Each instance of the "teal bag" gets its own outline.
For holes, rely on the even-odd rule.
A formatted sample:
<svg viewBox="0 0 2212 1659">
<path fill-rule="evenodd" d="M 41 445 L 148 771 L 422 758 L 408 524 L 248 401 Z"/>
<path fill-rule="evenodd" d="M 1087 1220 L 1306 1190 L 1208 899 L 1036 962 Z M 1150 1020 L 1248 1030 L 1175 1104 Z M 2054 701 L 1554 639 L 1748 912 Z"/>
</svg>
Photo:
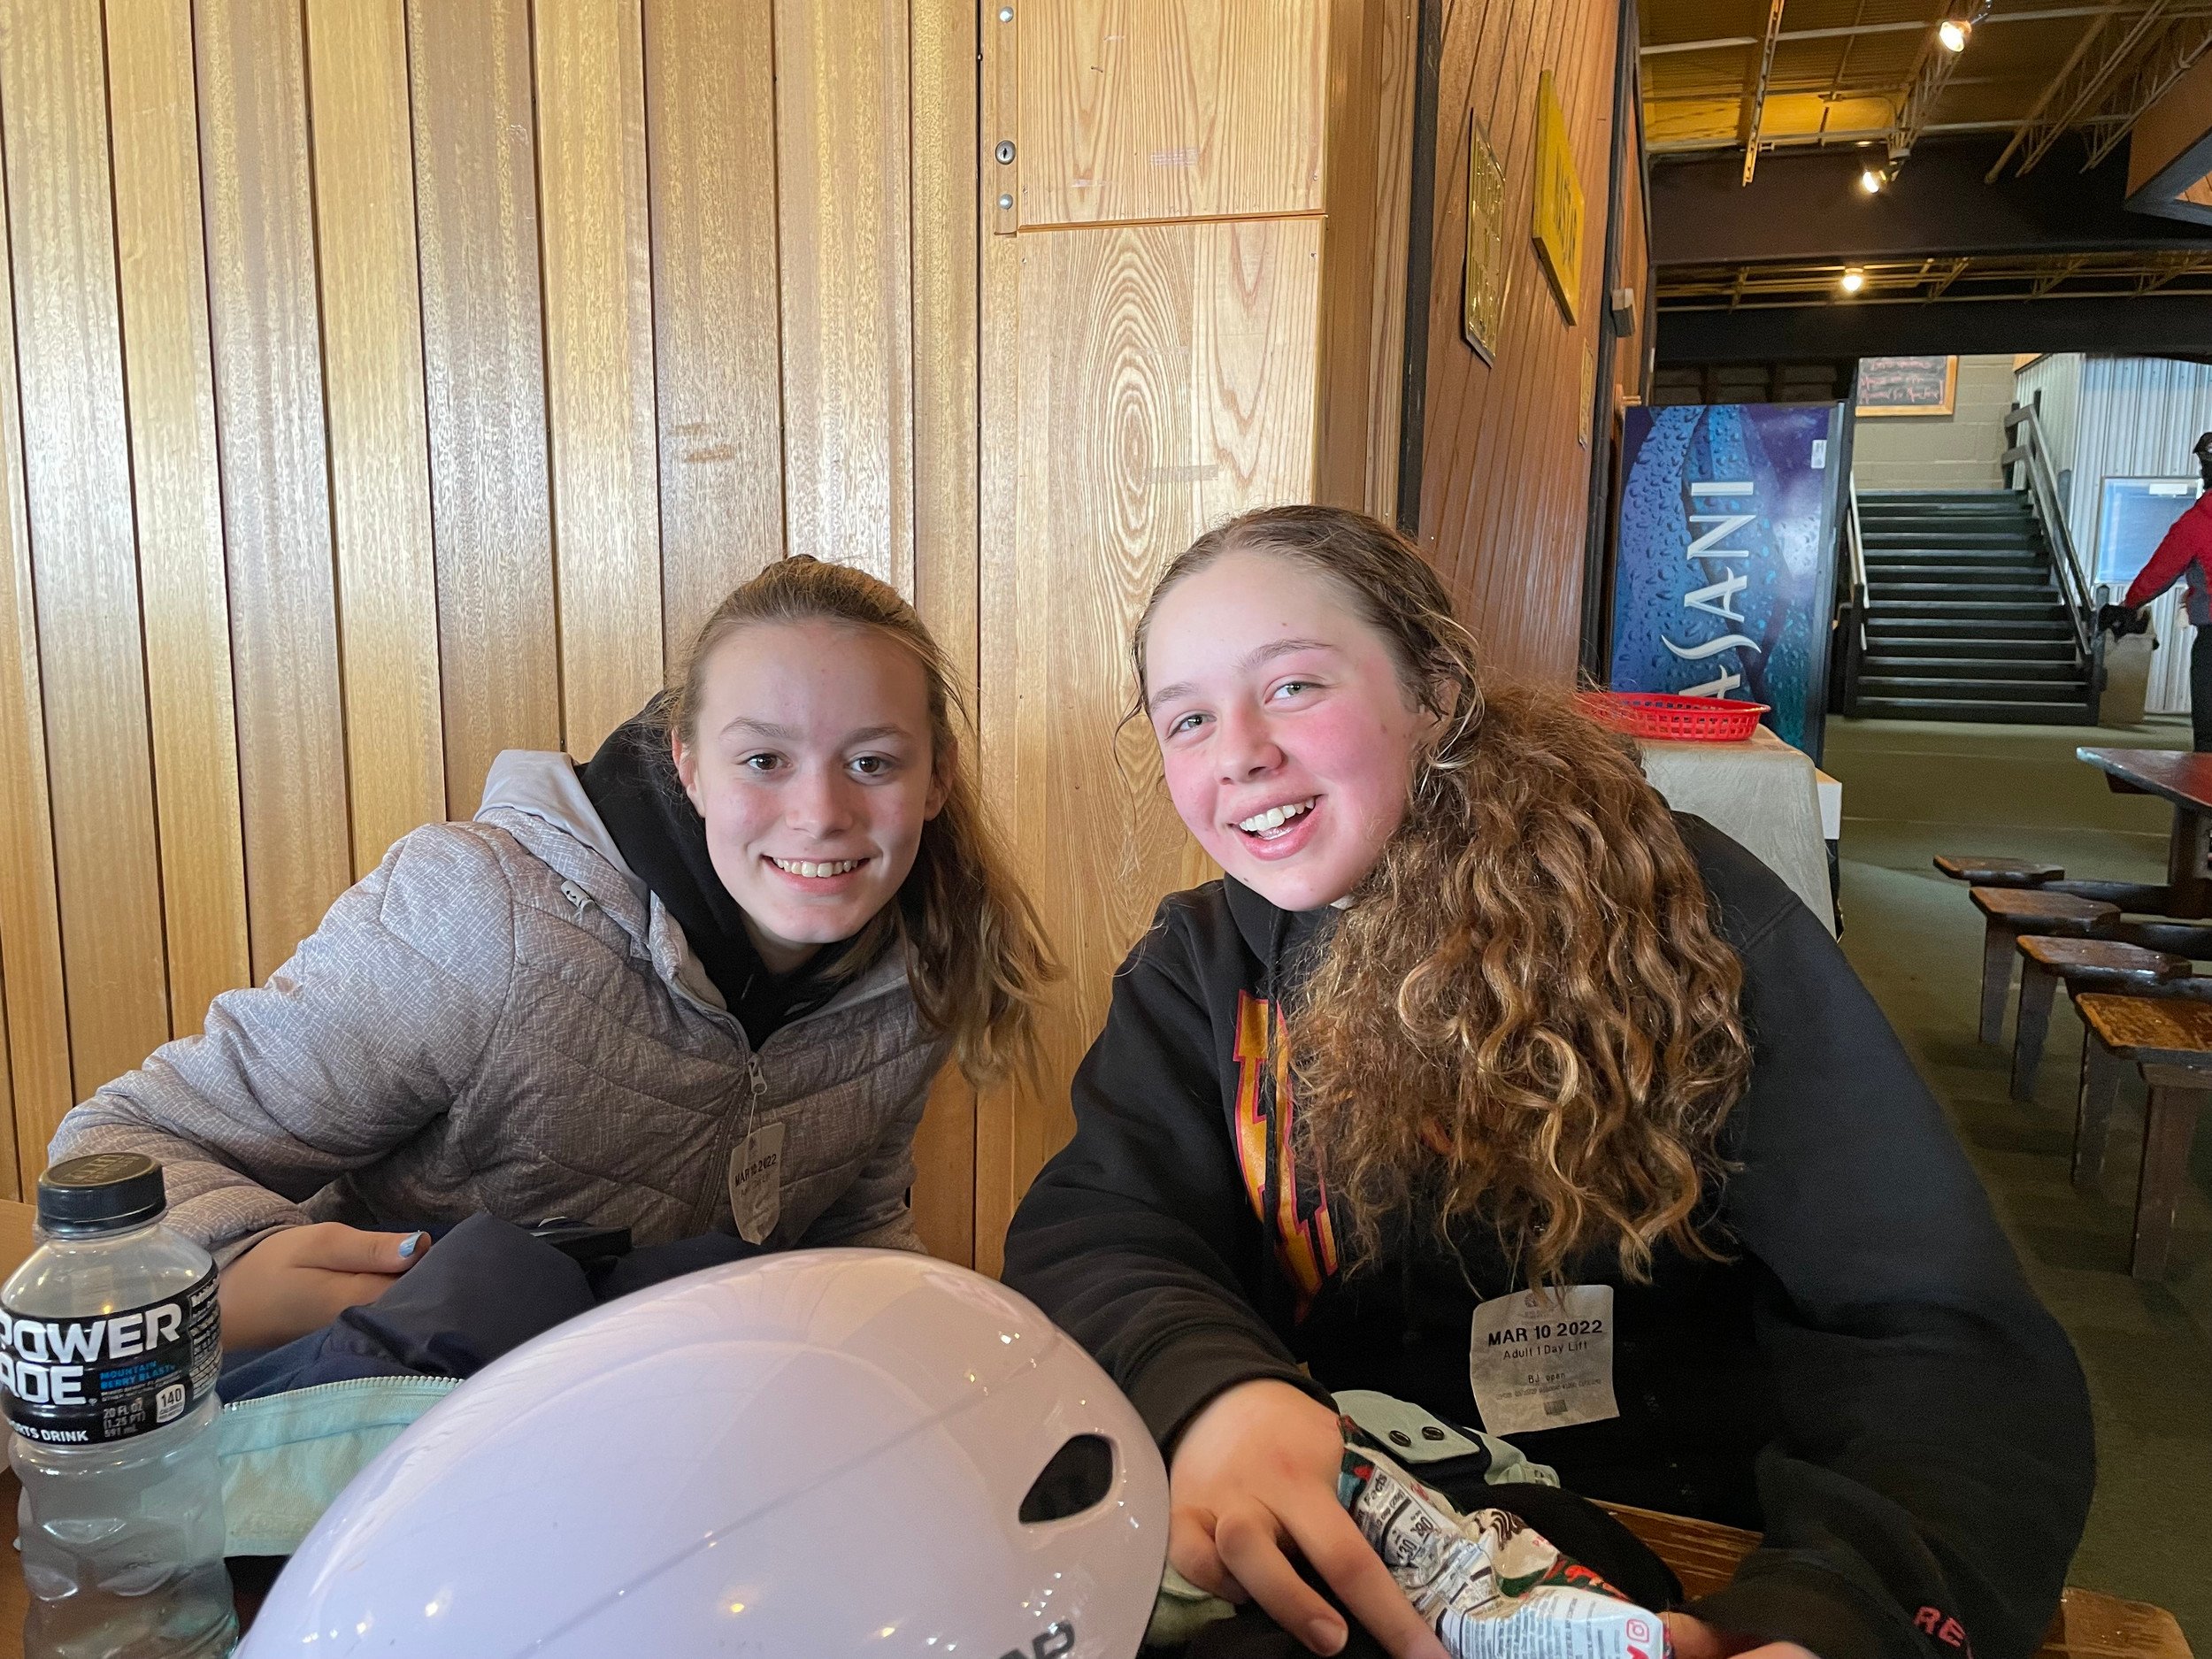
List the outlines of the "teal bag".
<svg viewBox="0 0 2212 1659">
<path fill-rule="evenodd" d="M 222 1473 L 227 1555 L 289 1555 L 344 1487 L 405 1428 L 459 1385 L 458 1379 L 415 1376 L 342 1380 L 227 1404 L 219 1415 L 218 1444 Z"/>
</svg>

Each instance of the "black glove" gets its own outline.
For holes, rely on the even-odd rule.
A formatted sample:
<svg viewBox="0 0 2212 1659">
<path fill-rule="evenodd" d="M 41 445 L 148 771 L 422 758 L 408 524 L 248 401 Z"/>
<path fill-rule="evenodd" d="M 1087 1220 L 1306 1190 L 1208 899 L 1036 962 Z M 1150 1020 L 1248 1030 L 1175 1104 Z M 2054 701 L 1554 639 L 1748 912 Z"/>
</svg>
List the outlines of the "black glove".
<svg viewBox="0 0 2212 1659">
<path fill-rule="evenodd" d="M 2139 609 L 2117 603 L 2101 606 L 2097 616 L 2099 632 L 2110 632 L 2116 639 L 2147 632 L 2150 625 L 2148 608 Z"/>
</svg>

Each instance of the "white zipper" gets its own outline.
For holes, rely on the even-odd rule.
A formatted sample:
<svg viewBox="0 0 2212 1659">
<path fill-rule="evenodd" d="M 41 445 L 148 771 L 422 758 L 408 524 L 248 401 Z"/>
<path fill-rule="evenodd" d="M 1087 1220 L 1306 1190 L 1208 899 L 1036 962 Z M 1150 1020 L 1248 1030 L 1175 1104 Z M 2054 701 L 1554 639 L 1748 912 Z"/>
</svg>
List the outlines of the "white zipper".
<svg viewBox="0 0 2212 1659">
<path fill-rule="evenodd" d="M 419 1388 L 424 1385 L 437 1386 L 437 1393 L 449 1393 L 465 1379 L 411 1373 L 401 1375 L 343 1379 L 257 1396 L 253 1399 L 223 1402 L 221 1409 L 225 1414 L 273 1400 L 288 1400 L 339 1391 L 388 1388 L 396 1384 Z"/>
</svg>

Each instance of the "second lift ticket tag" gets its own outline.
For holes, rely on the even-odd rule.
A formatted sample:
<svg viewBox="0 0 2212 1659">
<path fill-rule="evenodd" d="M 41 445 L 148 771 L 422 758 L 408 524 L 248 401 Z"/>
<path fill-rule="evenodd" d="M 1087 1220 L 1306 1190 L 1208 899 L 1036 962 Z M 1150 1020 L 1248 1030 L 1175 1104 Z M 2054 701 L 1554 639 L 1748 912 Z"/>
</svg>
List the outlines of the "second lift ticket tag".
<svg viewBox="0 0 2212 1659">
<path fill-rule="evenodd" d="M 1525 1290 L 1484 1302 L 1473 1311 L 1469 1376 L 1484 1428 L 1492 1434 L 1505 1435 L 1577 1425 L 1619 1416 L 1613 1385 L 1613 1287 L 1601 1285 Z"/>
</svg>

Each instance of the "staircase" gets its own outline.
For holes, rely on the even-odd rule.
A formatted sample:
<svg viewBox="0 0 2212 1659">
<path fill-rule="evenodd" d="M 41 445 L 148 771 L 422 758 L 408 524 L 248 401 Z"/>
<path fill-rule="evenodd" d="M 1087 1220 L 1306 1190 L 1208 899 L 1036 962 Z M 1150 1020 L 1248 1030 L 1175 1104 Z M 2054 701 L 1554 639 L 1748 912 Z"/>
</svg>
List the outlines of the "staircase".
<svg viewBox="0 0 2212 1659">
<path fill-rule="evenodd" d="M 2090 665 L 2082 660 L 2073 624 L 2051 567 L 2051 554 L 2025 492 L 1995 491 L 1860 492 L 1857 498 L 1868 590 L 1866 647 L 1852 712 L 1868 717 L 2035 724 L 2085 724 L 2093 721 Z"/>
</svg>

